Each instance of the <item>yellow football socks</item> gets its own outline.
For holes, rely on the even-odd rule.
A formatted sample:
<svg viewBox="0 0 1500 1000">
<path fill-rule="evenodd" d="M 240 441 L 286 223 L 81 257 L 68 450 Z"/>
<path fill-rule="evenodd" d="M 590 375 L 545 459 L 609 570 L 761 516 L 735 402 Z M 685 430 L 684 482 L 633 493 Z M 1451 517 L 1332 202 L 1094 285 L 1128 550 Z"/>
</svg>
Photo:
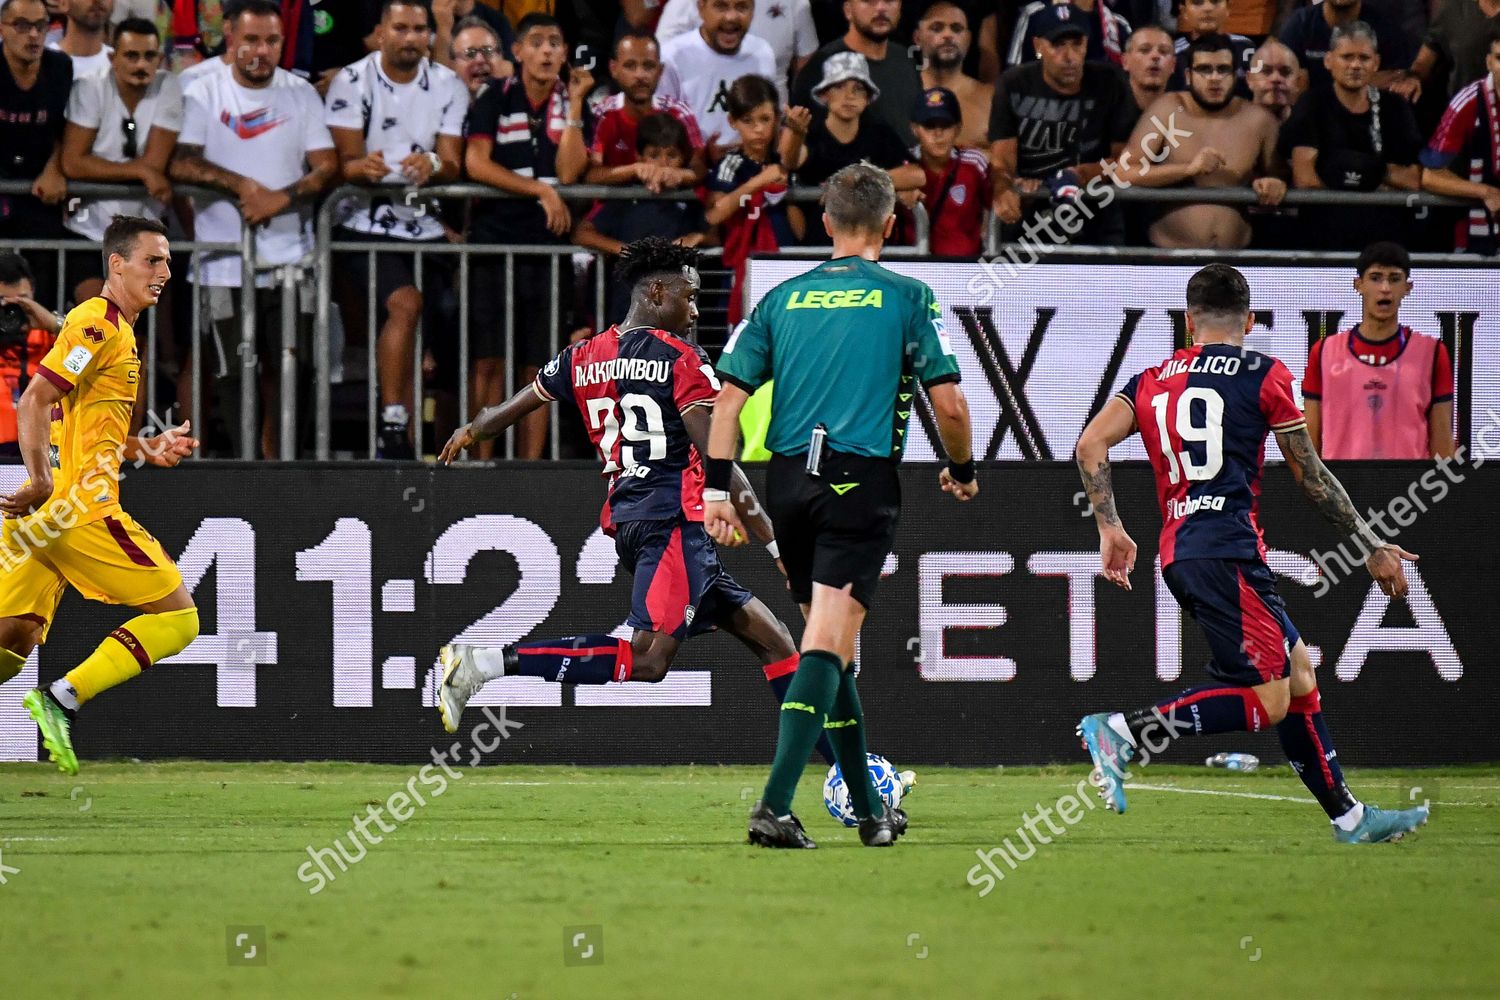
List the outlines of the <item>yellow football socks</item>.
<svg viewBox="0 0 1500 1000">
<path fill-rule="evenodd" d="M 199 634 L 199 622 L 197 608 L 138 616 L 113 631 L 87 659 L 66 674 L 64 679 L 76 694 L 79 706 L 101 693 L 134 677 L 153 664 L 182 650 Z"/>
<path fill-rule="evenodd" d="M 7 649 L 0 648 L 0 685 L 18 675 L 25 665 L 26 658 L 14 652 Z"/>
</svg>

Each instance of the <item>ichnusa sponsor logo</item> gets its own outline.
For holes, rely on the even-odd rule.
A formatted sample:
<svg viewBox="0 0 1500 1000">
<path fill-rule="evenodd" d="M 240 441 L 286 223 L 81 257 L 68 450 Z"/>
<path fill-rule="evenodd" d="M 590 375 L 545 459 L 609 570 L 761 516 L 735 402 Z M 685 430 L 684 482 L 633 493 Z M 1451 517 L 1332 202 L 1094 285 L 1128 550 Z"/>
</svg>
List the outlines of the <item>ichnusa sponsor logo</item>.
<svg viewBox="0 0 1500 1000">
<path fill-rule="evenodd" d="M 1169 500 L 1168 505 L 1168 513 L 1171 518 L 1183 518 L 1201 510 L 1223 511 L 1225 504 L 1225 498 L 1221 496 L 1205 496 L 1201 497 L 1192 497 L 1185 500 Z"/>
<path fill-rule="evenodd" d="M 794 291 L 786 304 L 786 310 L 819 308 L 826 309 L 855 308 L 869 307 L 880 308 L 882 304 L 882 290 L 857 288 L 844 290 L 826 290 Z"/>
</svg>

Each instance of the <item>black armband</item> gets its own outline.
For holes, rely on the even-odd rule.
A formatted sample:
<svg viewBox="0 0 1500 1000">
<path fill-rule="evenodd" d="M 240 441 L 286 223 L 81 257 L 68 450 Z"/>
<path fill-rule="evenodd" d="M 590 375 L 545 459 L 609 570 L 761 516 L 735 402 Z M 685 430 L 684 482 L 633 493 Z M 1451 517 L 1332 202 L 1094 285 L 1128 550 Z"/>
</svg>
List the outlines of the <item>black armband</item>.
<svg viewBox="0 0 1500 1000">
<path fill-rule="evenodd" d="M 732 459 L 719 459 L 704 457 L 705 488 L 729 492 L 732 485 L 734 463 Z"/>
<path fill-rule="evenodd" d="M 971 458 L 968 462 L 956 463 L 950 460 L 947 465 L 947 470 L 951 478 L 959 484 L 966 485 L 974 481 L 976 473 L 975 461 Z"/>
</svg>

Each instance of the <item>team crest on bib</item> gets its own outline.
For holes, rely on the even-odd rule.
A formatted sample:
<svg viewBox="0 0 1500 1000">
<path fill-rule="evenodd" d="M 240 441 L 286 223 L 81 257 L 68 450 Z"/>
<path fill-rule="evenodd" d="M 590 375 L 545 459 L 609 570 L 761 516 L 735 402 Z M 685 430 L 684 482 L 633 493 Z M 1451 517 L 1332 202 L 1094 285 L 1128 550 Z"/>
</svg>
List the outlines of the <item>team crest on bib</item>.
<svg viewBox="0 0 1500 1000">
<path fill-rule="evenodd" d="M 966 185 L 958 184 L 951 189 L 950 196 L 955 204 L 961 206 L 965 203 L 967 196 L 967 192 Z"/>
</svg>

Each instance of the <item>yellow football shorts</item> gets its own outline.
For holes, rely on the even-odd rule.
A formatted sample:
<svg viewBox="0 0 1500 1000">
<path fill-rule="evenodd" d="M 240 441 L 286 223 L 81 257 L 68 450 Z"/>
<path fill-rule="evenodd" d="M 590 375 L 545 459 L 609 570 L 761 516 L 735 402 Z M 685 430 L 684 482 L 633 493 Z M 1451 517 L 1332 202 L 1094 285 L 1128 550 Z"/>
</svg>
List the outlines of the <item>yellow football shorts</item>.
<svg viewBox="0 0 1500 1000">
<path fill-rule="evenodd" d="M 43 642 L 67 585 L 72 585 L 85 599 L 134 607 L 160 600 L 173 592 L 183 583 L 179 571 L 158 541 L 123 510 L 91 523 L 64 529 L 46 527 L 30 518 L 25 528 L 17 519 L 5 518 L 0 533 L 0 618 L 25 617 L 41 623 Z"/>
</svg>

